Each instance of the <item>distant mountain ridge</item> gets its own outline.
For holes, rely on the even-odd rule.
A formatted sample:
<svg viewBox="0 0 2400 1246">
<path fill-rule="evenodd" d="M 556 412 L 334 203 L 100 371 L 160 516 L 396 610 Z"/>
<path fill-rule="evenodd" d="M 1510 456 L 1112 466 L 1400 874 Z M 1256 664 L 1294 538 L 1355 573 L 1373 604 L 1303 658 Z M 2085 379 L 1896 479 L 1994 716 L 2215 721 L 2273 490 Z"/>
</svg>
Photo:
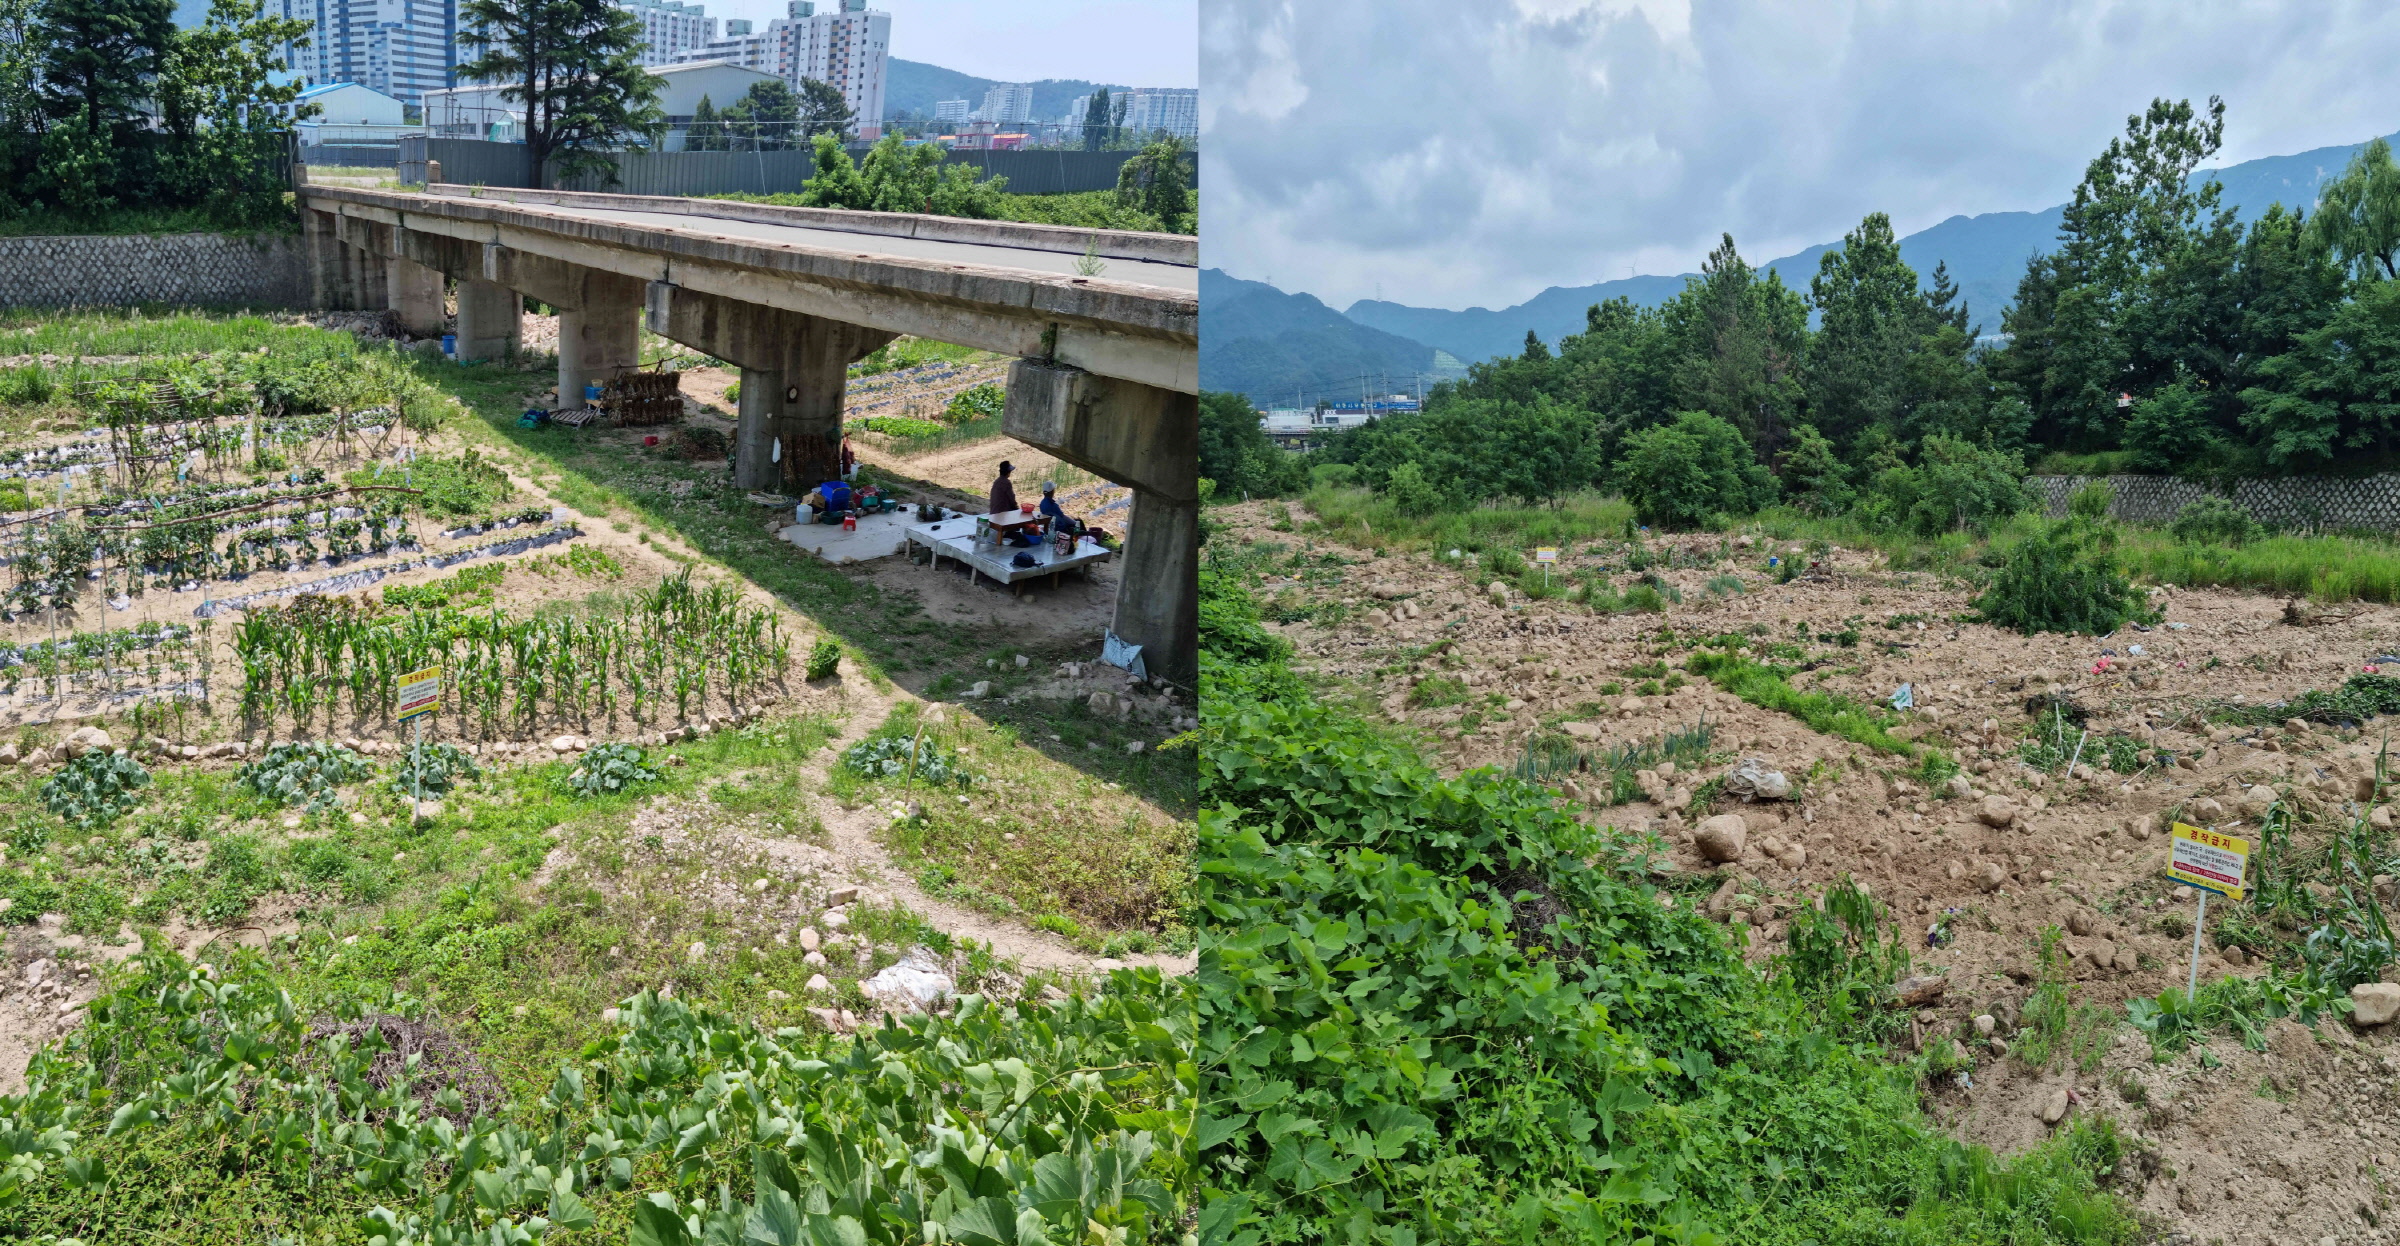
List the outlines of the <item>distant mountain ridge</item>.
<svg viewBox="0 0 2400 1246">
<path fill-rule="evenodd" d="M 1637 276 L 1580 287 L 1550 287 L 1522 304 L 1499 310 L 1422 308 L 1378 300 L 1355 301 L 1343 314 L 1357 323 L 1431 345 L 1471 362 L 1519 352 L 1529 328 L 1549 344 L 1584 329 L 1587 307 L 1622 295 L 1640 306 L 1654 306 L 1679 293 L 1686 277 Z M 2002 309 L 2012 300 L 2028 256 L 2054 248 L 2065 204 L 2037 212 L 2003 212 L 1956 216 L 1899 240 L 1902 257 L 1925 280 L 1938 262 L 1945 262 L 1982 333 L 1998 333 Z M 2248 220 L 2273 203 L 2313 207 L 2318 189 L 2346 165 L 2363 143 L 2253 160 L 2205 172 L 2223 183 L 2223 202 L 2239 207 Z M 1804 294 L 1823 254 L 1841 245 L 1833 241 L 1761 265 Z"/>
<path fill-rule="evenodd" d="M 1352 321 L 1308 294 L 1288 294 L 1266 283 L 1233 278 L 1216 269 L 1201 270 L 1201 370 L 1204 388 L 1244 393 L 1261 407 L 1360 397 L 1362 377 L 1379 392 L 1412 386 L 1418 376 L 1436 370 L 1435 348 Z"/>
</svg>

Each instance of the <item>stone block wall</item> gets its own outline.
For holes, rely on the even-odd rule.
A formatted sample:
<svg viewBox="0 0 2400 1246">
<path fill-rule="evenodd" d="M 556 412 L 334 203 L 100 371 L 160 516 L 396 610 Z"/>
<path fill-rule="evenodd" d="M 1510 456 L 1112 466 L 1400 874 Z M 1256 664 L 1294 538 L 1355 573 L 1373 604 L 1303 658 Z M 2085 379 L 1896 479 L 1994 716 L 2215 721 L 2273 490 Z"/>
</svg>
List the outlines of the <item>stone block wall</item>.
<svg viewBox="0 0 2400 1246">
<path fill-rule="evenodd" d="M 2400 473 L 2356 477 L 2294 476 L 2239 481 L 2231 497 L 2262 523 L 2274 528 L 2303 530 L 2357 528 L 2400 531 Z M 2034 476 L 2026 479 L 2053 518 L 2065 516 L 2068 499 L 2076 490 L 2095 479 L 2109 483 L 2113 493 L 2111 516 L 2122 521 L 2147 524 L 2168 524 L 2189 504 L 2211 494 L 2208 487 L 2176 477 L 2144 475 Z"/>
<path fill-rule="evenodd" d="M 106 306 L 144 303 L 298 308 L 310 305 L 311 294 L 301 239 L 283 235 L 241 237 L 205 234 L 0 237 L 0 306 Z"/>
</svg>

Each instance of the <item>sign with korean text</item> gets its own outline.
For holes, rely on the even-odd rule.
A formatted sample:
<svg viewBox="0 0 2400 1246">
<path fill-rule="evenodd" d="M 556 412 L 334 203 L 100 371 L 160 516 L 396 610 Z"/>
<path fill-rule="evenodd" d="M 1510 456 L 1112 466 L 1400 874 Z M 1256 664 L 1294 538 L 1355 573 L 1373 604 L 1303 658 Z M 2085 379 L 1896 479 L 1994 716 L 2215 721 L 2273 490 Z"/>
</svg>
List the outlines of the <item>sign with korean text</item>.
<svg viewBox="0 0 2400 1246">
<path fill-rule="evenodd" d="M 2167 874 L 2174 881 L 2236 900 L 2243 899 L 2249 843 L 2243 839 L 2176 822 L 2171 829 L 2171 856 Z"/>
<path fill-rule="evenodd" d="M 1556 563 L 1560 550 L 1556 547 L 1537 547 L 1535 551 L 1535 560 L 1539 563 Z"/>
<path fill-rule="evenodd" d="M 428 668 L 400 675 L 395 721 L 403 721 L 434 712 L 441 694 L 441 668 Z"/>
</svg>

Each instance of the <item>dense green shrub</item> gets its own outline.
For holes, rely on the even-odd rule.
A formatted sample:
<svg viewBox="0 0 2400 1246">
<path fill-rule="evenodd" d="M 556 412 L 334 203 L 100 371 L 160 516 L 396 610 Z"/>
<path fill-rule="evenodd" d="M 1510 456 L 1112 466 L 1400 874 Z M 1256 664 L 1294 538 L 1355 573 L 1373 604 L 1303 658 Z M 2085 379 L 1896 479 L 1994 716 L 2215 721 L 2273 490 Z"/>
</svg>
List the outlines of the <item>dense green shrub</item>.
<svg viewBox="0 0 2400 1246">
<path fill-rule="evenodd" d="M 136 793 L 152 782 L 146 770 L 129 756 L 119 752 L 95 749 L 72 761 L 42 784 L 39 794 L 45 808 L 77 828 L 88 829 L 107 826 L 132 809 L 139 799 Z"/>
<path fill-rule="evenodd" d="M 811 682 L 831 678 L 838 670 L 842 652 L 840 644 L 830 637 L 821 637 L 812 645 L 805 663 L 804 677 Z"/>
<path fill-rule="evenodd" d="M 2015 546 L 1976 605 L 1988 621 L 2026 634 L 2060 632 L 2102 635 L 2147 615 L 2146 600 L 2121 567 L 2111 529 L 2079 516 L 2042 526 Z"/>
<path fill-rule="evenodd" d="M 412 743 L 401 764 L 393 771 L 390 782 L 391 790 L 414 799 L 429 799 L 444 796 L 463 780 L 480 776 L 480 770 L 465 752 L 449 743 Z"/>
<path fill-rule="evenodd" d="M 2033 498 L 2022 482 L 2024 471 L 2021 456 L 1937 434 L 1924 438 L 1917 466 L 1888 466 L 1876 474 L 1858 509 L 1870 523 L 1929 536 L 1960 529 L 1980 533 L 2033 505 Z"/>
<path fill-rule="evenodd" d="M 1746 516 L 1774 500 L 1776 484 L 1764 466 L 1757 462 L 1741 432 L 1728 422 L 1703 412 L 1678 413 L 1673 422 L 1630 435 L 1625 439 L 1623 460 L 1616 470 L 1620 488 L 1643 524 L 1674 528 L 1700 528 L 1716 515 Z"/>
<path fill-rule="evenodd" d="M 2267 534 L 2264 527 L 2242 506 L 2226 497 L 2210 495 L 2185 506 L 2170 526 L 2170 533 L 2179 542 L 2240 547 Z"/>
<path fill-rule="evenodd" d="M 372 768 L 360 753 L 327 741 L 284 742 L 271 747 L 260 758 L 241 767 L 236 774 L 237 784 L 263 797 L 287 805 L 305 804 L 312 811 L 331 807 L 337 803 L 339 787 L 366 777 Z"/>
<path fill-rule="evenodd" d="M 661 772 L 649 766 L 643 750 L 636 746 L 620 743 L 608 743 L 589 749 L 565 778 L 568 787 L 580 795 L 588 797 L 620 792 L 632 784 L 658 781 L 664 777 Z"/>
</svg>

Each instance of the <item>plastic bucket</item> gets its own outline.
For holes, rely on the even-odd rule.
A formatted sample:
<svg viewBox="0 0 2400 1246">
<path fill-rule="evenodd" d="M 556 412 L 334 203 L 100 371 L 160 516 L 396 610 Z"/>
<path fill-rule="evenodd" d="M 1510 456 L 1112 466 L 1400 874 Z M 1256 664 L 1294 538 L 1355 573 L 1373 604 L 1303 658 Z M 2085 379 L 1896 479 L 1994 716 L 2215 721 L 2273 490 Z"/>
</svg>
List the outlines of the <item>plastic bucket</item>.
<svg viewBox="0 0 2400 1246">
<path fill-rule="evenodd" d="M 457 352 L 457 334 L 444 334 L 441 340 L 441 350 L 446 355 L 455 356 Z"/>
</svg>

